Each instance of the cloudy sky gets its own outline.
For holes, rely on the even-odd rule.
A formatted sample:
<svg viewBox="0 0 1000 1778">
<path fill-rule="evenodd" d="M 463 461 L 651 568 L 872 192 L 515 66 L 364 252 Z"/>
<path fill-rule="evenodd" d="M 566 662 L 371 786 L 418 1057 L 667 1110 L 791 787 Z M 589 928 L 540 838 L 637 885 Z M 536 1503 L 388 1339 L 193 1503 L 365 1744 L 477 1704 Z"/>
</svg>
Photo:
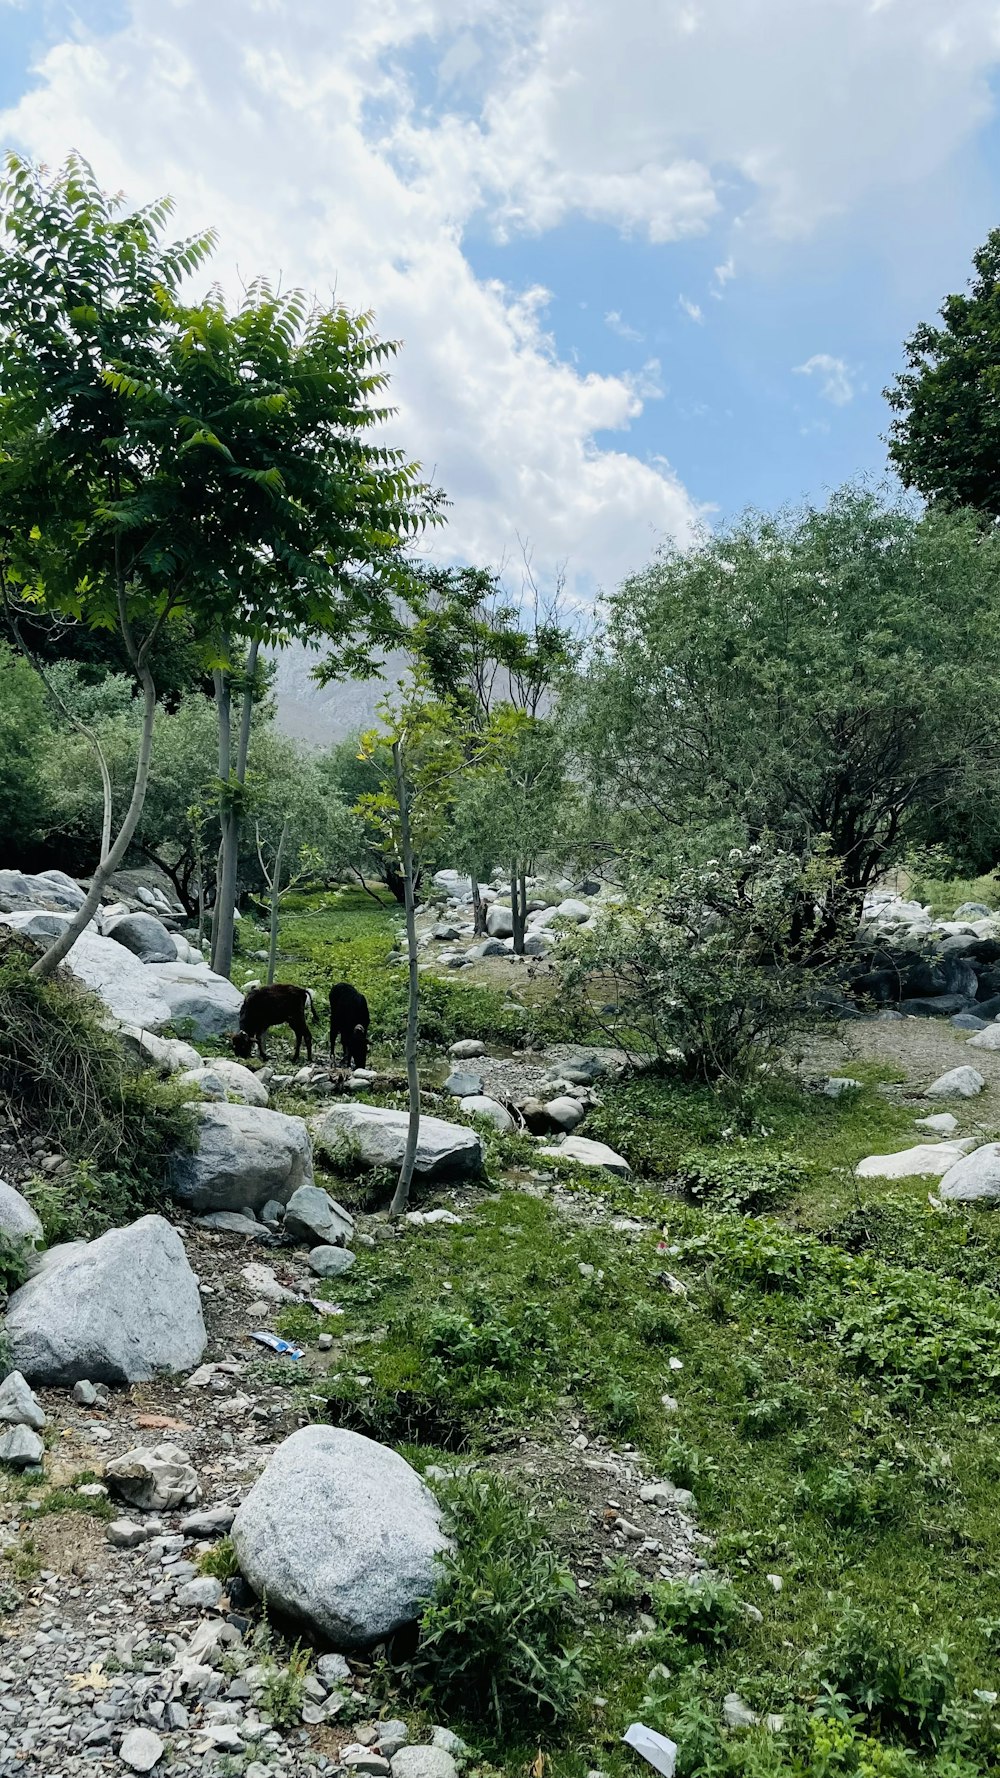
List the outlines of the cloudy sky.
<svg viewBox="0 0 1000 1778">
<path fill-rule="evenodd" d="M 141 201 L 170 190 L 180 231 L 214 222 L 221 234 L 215 274 L 228 286 L 259 271 L 375 311 L 380 330 L 405 342 L 394 378 L 398 435 L 453 499 L 445 549 L 453 558 L 497 562 L 527 540 L 543 575 L 563 561 L 581 595 L 613 584 L 666 534 L 682 537 L 745 506 L 817 497 L 848 475 L 885 468 L 883 386 L 899 363 L 902 336 L 966 278 L 971 252 L 1000 217 L 994 83 L 1000 60 L 999 0 L 367 0 L 0 0 L 0 141 L 53 163 L 74 147 L 89 157 L 103 183 Z"/>
</svg>

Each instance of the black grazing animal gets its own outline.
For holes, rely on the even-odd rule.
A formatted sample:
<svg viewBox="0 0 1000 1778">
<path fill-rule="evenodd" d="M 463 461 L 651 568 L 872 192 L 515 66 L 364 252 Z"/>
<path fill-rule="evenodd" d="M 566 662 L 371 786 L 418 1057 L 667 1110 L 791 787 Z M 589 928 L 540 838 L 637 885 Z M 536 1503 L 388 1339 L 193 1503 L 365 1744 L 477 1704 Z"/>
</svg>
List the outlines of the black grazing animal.
<svg viewBox="0 0 1000 1778">
<path fill-rule="evenodd" d="M 363 1068 L 367 1062 L 370 1013 L 366 997 L 350 984 L 343 982 L 331 987 L 329 996 L 330 1008 L 330 1046 L 331 1062 L 335 1057 L 337 1037 L 341 1040 L 344 1058 L 355 1068 Z"/>
<path fill-rule="evenodd" d="M 315 1018 L 312 997 L 308 989 L 288 984 L 274 984 L 251 989 L 244 999 L 239 1018 L 239 1032 L 232 1037 L 232 1046 L 238 1056 L 249 1058 L 256 1042 L 262 1060 L 268 1060 L 263 1047 L 263 1034 L 270 1028 L 286 1024 L 291 1028 L 296 1040 L 293 1060 L 299 1060 L 301 1041 L 305 1041 L 307 1060 L 312 1062 L 312 1040 L 306 1021 L 307 1005 L 310 1018 Z"/>
</svg>

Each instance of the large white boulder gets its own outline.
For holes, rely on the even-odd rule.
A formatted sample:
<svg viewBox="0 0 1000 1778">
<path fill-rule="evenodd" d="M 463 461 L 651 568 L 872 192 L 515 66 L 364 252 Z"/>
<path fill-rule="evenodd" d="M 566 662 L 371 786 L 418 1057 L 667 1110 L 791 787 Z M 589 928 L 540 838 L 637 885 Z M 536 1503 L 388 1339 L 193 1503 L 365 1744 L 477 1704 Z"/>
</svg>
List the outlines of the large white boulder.
<svg viewBox="0 0 1000 1778">
<path fill-rule="evenodd" d="M 13 1242 L 26 1242 L 33 1245 L 43 1238 L 43 1226 L 37 1214 L 29 1202 L 10 1184 L 0 1178 L 0 1233 Z"/>
<path fill-rule="evenodd" d="M 479 1093 L 463 1097 L 460 1101 L 460 1109 L 465 1113 L 486 1118 L 502 1133 L 509 1133 L 516 1128 L 515 1120 L 507 1109 L 498 1101 L 487 1095 Z"/>
<path fill-rule="evenodd" d="M 988 1206 L 1000 1204 L 1000 1142 L 991 1142 L 982 1146 L 955 1163 L 942 1178 L 938 1193 L 943 1200 L 959 1203 L 976 1203 Z"/>
<path fill-rule="evenodd" d="M 358 1434 L 314 1424 L 285 1439 L 237 1511 L 231 1534 L 242 1574 L 269 1606 L 303 1623 L 341 1651 L 368 1648 L 414 1620 L 435 1586 L 437 1555 L 447 1547 L 437 1503 L 423 1481 L 397 1453 Z"/>
<path fill-rule="evenodd" d="M 557 1144 L 544 1146 L 539 1150 L 540 1154 L 560 1160 L 569 1160 L 586 1167 L 601 1167 L 620 1175 L 627 1175 L 631 1170 L 628 1162 L 607 1145 L 597 1141 L 569 1134 Z"/>
<path fill-rule="evenodd" d="M 298 1188 L 287 1203 L 283 1224 L 284 1233 L 293 1239 L 305 1241 L 314 1247 L 317 1243 L 332 1246 L 344 1245 L 354 1235 L 354 1217 L 324 1190 L 314 1185 L 306 1185 Z"/>
<path fill-rule="evenodd" d="M 163 1038 L 134 1025 L 118 1025 L 117 1029 L 120 1041 L 144 1066 L 151 1067 L 164 1076 L 184 1071 L 200 1069 L 204 1064 L 202 1056 L 194 1046 L 178 1039 Z"/>
<path fill-rule="evenodd" d="M 195 1086 L 205 1098 L 231 1101 L 263 1107 L 269 1104 L 268 1088 L 252 1070 L 229 1058 L 217 1057 L 206 1059 L 199 1057 L 197 1065 L 185 1070 L 181 1078 L 185 1083 Z"/>
<path fill-rule="evenodd" d="M 194 1153 L 174 1155 L 170 1170 L 170 1189 L 177 1200 L 193 1211 L 237 1210 L 249 1205 L 257 1211 L 272 1199 L 284 1204 L 299 1187 L 313 1183 L 312 1155 L 307 1128 L 302 1119 L 260 1107 L 230 1103 L 214 1103 L 197 1106 L 198 1145 Z"/>
<path fill-rule="evenodd" d="M 488 936 L 495 938 L 506 938 L 513 935 L 513 916 L 512 909 L 499 903 L 495 903 L 488 908 L 486 923 L 486 931 Z"/>
<path fill-rule="evenodd" d="M 397 1168 L 403 1160 L 408 1128 L 408 1112 L 348 1102 L 332 1105 L 310 1121 L 314 1135 L 329 1151 L 364 1166 Z M 484 1164 L 481 1138 L 472 1128 L 432 1117 L 421 1117 L 414 1172 L 417 1177 L 428 1180 L 478 1177 Z"/>
<path fill-rule="evenodd" d="M 42 1269 L 11 1296 L 5 1325 L 12 1363 L 30 1382 L 69 1388 L 79 1380 L 125 1384 L 148 1380 L 159 1372 L 188 1370 L 200 1361 L 206 1342 L 198 1285 L 177 1230 L 159 1216 L 152 1215 L 86 1243 L 72 1243 L 49 1250 Z"/>
<path fill-rule="evenodd" d="M 962 1097 L 969 1098 L 977 1096 L 983 1089 L 986 1083 L 984 1078 L 973 1066 L 961 1065 L 940 1076 L 927 1088 L 925 1096 L 933 1098 Z"/>
<path fill-rule="evenodd" d="M 11 907 L 25 906 L 72 913 L 79 909 L 85 898 L 85 892 L 78 883 L 61 871 L 49 870 L 33 875 L 14 870 L 0 870 L 0 905 L 8 901 Z"/>
<path fill-rule="evenodd" d="M 857 1177 L 895 1179 L 914 1177 L 942 1177 L 975 1143 L 975 1137 L 958 1140 L 922 1144 L 891 1154 L 865 1157 L 854 1169 Z"/>
<path fill-rule="evenodd" d="M 243 995 L 229 980 L 214 973 L 205 962 L 190 964 L 176 961 L 148 965 L 149 972 L 155 977 L 157 991 L 170 1008 L 170 1020 L 177 1025 L 189 1021 L 194 1036 L 202 1038 L 222 1036 L 237 1030 Z"/>
<path fill-rule="evenodd" d="M 1000 1023 L 994 1022 L 988 1025 L 969 1039 L 969 1047 L 986 1050 L 1000 1050 Z"/>
<path fill-rule="evenodd" d="M 154 971 L 156 966 L 146 966 L 122 946 L 87 927 L 77 940 L 66 960 L 66 966 L 99 996 L 111 1013 L 123 1024 L 153 1031 L 160 1030 L 171 1021 L 171 1009 L 160 991 Z M 39 917 L 30 913 L 13 913 L 0 918 L 16 929 L 25 929 L 40 942 L 44 942 L 45 934 L 31 931 L 31 921 Z"/>
</svg>

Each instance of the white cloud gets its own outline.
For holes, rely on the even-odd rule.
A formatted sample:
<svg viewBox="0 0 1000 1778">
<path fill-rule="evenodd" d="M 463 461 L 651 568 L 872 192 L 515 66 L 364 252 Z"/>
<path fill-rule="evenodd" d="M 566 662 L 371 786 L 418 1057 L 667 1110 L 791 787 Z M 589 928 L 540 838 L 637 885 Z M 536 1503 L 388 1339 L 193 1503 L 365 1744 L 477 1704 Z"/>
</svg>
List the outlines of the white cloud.
<svg viewBox="0 0 1000 1778">
<path fill-rule="evenodd" d="M 734 259 L 731 255 L 725 262 L 718 265 L 714 268 L 711 295 L 720 301 L 725 287 L 736 276 L 736 272 Z"/>
<path fill-rule="evenodd" d="M 678 298 L 678 305 L 685 314 L 694 322 L 698 324 L 704 324 L 704 314 L 699 304 L 688 298 L 681 293 Z"/>
<path fill-rule="evenodd" d="M 625 321 L 618 310 L 610 310 L 604 316 L 605 323 L 609 330 L 625 340 L 635 343 L 642 342 L 643 334 Z"/>
<path fill-rule="evenodd" d="M 844 360 L 826 353 L 819 353 L 813 355 L 802 364 L 794 367 L 794 374 L 818 378 L 820 383 L 820 395 L 834 406 L 845 406 L 851 402 L 855 393 L 852 374 Z"/>
</svg>

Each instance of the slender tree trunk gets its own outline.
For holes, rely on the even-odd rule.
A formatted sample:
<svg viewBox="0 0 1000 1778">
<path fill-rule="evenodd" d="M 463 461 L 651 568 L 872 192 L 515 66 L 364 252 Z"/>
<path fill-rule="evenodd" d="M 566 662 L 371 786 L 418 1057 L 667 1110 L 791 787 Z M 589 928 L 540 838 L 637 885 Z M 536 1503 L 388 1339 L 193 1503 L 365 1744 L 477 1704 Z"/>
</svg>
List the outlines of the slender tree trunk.
<svg viewBox="0 0 1000 1778">
<path fill-rule="evenodd" d="M 225 874 L 227 863 L 226 827 L 228 816 L 228 801 L 231 772 L 231 698 L 228 677 L 223 669 L 217 667 L 213 672 L 213 679 L 218 731 L 218 772 L 220 784 L 219 794 L 224 800 L 220 815 L 221 838 L 217 863 L 215 900 L 213 909 L 211 962 L 213 970 L 218 970 L 218 960 L 223 939 L 223 908 L 226 883 Z M 231 960 L 232 937 L 230 932 L 229 947 Z"/>
<path fill-rule="evenodd" d="M 267 972 L 267 986 L 273 984 L 276 967 L 279 930 L 279 917 L 282 864 L 288 829 L 287 820 L 283 825 L 274 860 L 269 887 L 270 895 L 270 930 Z"/>
<path fill-rule="evenodd" d="M 420 1090 L 417 1060 L 417 1047 L 419 1016 L 419 982 L 412 852 L 409 815 L 409 796 L 401 744 L 395 741 L 392 750 L 399 810 L 408 962 L 408 1014 L 405 1046 L 409 1104 L 409 1117 L 406 1146 L 397 1186 L 390 1207 L 390 1215 L 397 1216 L 405 1210 L 409 1197 L 419 1137 L 420 1111 Z"/>
<path fill-rule="evenodd" d="M 515 938 L 515 953 L 523 956 L 526 922 L 527 891 L 526 882 L 526 869 L 522 866 L 519 875 L 518 883 L 519 891 L 519 919 L 520 923 L 519 942 Z"/>
<path fill-rule="evenodd" d="M 511 863 L 511 893 L 513 948 L 515 955 L 524 955 L 525 904 L 524 893 L 524 873 L 519 871 L 516 858 Z"/>
<path fill-rule="evenodd" d="M 486 909 L 481 897 L 477 875 L 475 873 L 472 878 L 472 900 L 474 919 L 474 936 L 481 936 L 485 933 L 486 919 Z"/>
<path fill-rule="evenodd" d="M 260 644 L 256 638 L 251 643 L 246 664 L 240 727 L 237 743 L 235 770 L 236 795 L 228 795 L 222 821 L 219 887 L 216 906 L 217 916 L 214 927 L 212 965 L 216 972 L 227 976 L 231 974 L 241 818 L 240 793 L 245 785 L 254 697 L 256 671 Z M 227 784 L 229 780 L 231 698 L 228 677 L 217 671 L 215 677 L 217 701 L 221 690 L 223 694 L 226 735 Z M 221 778 L 223 712 L 220 708 L 220 774 Z"/>
<path fill-rule="evenodd" d="M 197 944 L 200 951 L 205 931 L 205 874 L 203 857 L 199 853 L 198 862 L 198 889 L 197 912 Z"/>
<path fill-rule="evenodd" d="M 144 803 L 151 759 L 154 717 L 157 699 L 156 689 L 149 669 L 143 666 L 138 674 L 143 691 L 144 710 L 139 749 L 131 800 L 117 837 L 101 860 L 91 879 L 90 887 L 80 908 L 69 921 L 65 930 L 47 949 L 32 967 L 31 974 L 42 979 L 48 978 L 68 954 L 98 907 L 105 886 L 124 859 L 137 827 Z"/>
</svg>

